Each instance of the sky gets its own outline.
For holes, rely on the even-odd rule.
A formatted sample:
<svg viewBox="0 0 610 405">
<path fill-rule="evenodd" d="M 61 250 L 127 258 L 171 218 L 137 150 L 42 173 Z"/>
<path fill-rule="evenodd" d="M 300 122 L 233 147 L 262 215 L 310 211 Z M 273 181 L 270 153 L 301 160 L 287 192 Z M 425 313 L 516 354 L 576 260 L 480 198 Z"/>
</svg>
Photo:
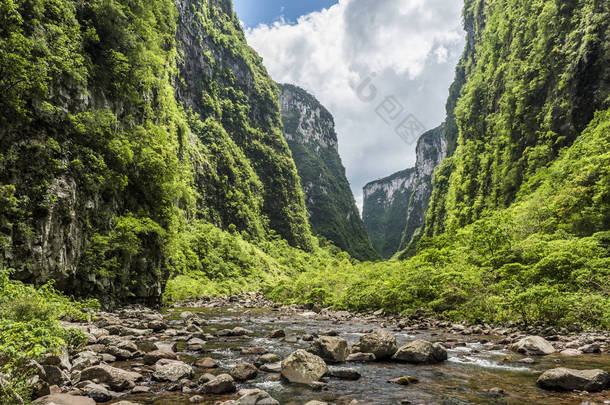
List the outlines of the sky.
<svg viewBox="0 0 610 405">
<path fill-rule="evenodd" d="M 445 104 L 458 60 L 463 50 L 465 34 L 461 25 L 462 0 L 300 0 L 233 0 L 237 15 L 244 25 L 248 42 L 262 57 L 267 69 L 274 81 L 298 85 L 313 94 L 334 116 L 339 143 L 339 151 L 358 206 L 362 209 L 362 187 L 369 182 L 414 166 L 416 140 L 425 130 L 434 128 L 442 123 L 445 117 Z"/>
<path fill-rule="evenodd" d="M 337 3 L 337 0 L 233 0 L 234 8 L 241 21 L 248 27 L 255 27 L 261 24 L 270 24 L 278 20 L 283 17 L 286 21 L 294 23 L 300 16 L 329 7 Z"/>
</svg>

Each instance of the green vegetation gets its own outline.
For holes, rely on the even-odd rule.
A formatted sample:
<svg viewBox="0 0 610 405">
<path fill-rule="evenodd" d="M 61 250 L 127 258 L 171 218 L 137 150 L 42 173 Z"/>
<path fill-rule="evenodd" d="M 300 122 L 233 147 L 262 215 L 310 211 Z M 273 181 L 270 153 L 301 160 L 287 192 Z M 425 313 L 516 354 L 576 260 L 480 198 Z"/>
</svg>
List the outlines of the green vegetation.
<svg viewBox="0 0 610 405">
<path fill-rule="evenodd" d="M 455 124 L 448 125 L 448 135 L 450 143 L 457 138 L 457 147 L 453 156 L 445 162 L 437 180 L 426 227 L 427 236 L 437 235 L 445 231 L 452 232 L 487 215 L 492 211 L 506 208 L 512 204 L 525 183 L 556 159 L 560 151 L 574 142 L 593 118 L 595 112 L 610 108 L 610 90 L 607 85 L 610 75 L 610 42 L 609 38 L 610 10 L 607 2 L 595 0 L 579 0 L 574 2 L 501 0 L 491 2 L 487 0 L 469 0 L 465 2 L 464 19 L 469 38 L 448 105 L 449 123 L 455 115 Z"/>
<path fill-rule="evenodd" d="M 610 328 L 610 125 L 609 2 L 594 0 L 563 2 L 547 0 L 466 0 L 464 16 L 469 38 L 447 106 L 446 134 L 451 157 L 436 171 L 430 207 L 419 243 L 398 259 L 382 262 L 359 262 L 324 239 L 312 237 L 301 186 L 292 155 L 313 167 L 311 151 L 289 148 L 283 137 L 277 87 L 266 74 L 260 58 L 248 47 L 229 0 L 188 1 L 102 0 L 4 0 L 0 6 L 0 270 L 0 283 L 0 368 L 10 379 L 1 383 L 0 402 L 7 403 L 28 395 L 28 362 L 47 353 L 80 346 L 83 335 L 60 327 L 59 319 L 84 319 L 95 302 L 73 302 L 56 290 L 82 297 L 97 297 L 108 305 L 131 302 L 159 305 L 165 288 L 165 301 L 259 289 L 278 302 L 312 303 L 357 311 L 382 308 L 392 313 L 423 313 L 438 317 L 474 322 L 573 325 Z M 327 218 L 313 224 L 316 231 L 336 241 L 346 237 L 350 230 Z M 342 170 L 338 161 L 324 156 L 331 177 Z M 367 246 L 347 243 L 344 248 L 354 252 Z M 353 201 L 341 201 L 353 209 Z"/>
<path fill-rule="evenodd" d="M 416 173 L 416 168 L 409 168 L 368 184 L 364 186 L 363 218 L 366 228 L 376 251 L 384 258 L 391 258 L 399 249 L 407 224 L 409 203 L 415 191 Z"/>
<path fill-rule="evenodd" d="M 396 259 L 377 263 L 359 263 L 323 247 L 316 247 L 314 256 L 273 241 L 259 252 L 265 259 L 265 267 L 252 261 L 247 274 L 234 274 L 230 283 L 210 277 L 206 279 L 207 292 L 223 293 L 249 289 L 262 289 L 270 298 L 289 303 L 311 303 L 353 310 L 384 309 L 389 312 L 422 313 L 447 319 L 502 324 L 513 320 L 526 325 L 539 323 L 565 326 L 580 325 L 610 329 L 610 114 L 607 82 L 609 75 L 608 3 L 584 0 L 575 3 L 468 0 L 465 7 L 465 21 L 469 39 L 447 104 L 448 118 L 445 124 L 449 158 L 435 171 L 434 190 L 421 241 Z M 180 280 L 181 285 L 197 285 L 196 277 Z"/>
<path fill-rule="evenodd" d="M 233 13 L 230 1 L 193 1 L 189 3 L 190 10 L 180 10 L 180 21 L 177 33 L 179 51 L 185 60 L 180 67 L 182 80 L 177 85 L 187 106 L 202 117 L 206 117 L 206 123 L 213 122 L 224 129 L 206 137 L 202 144 L 211 149 L 207 160 L 227 159 L 214 170 L 218 175 L 218 180 L 205 178 L 195 182 L 204 189 L 202 205 L 209 206 L 209 201 L 221 193 L 227 196 L 215 202 L 216 211 L 224 215 L 226 209 L 254 210 L 250 222 L 261 231 L 272 229 L 292 245 L 307 250 L 311 249 L 311 236 L 298 175 L 288 147 L 282 134 L 281 116 L 278 101 L 279 90 L 267 73 L 258 54 L 247 45 L 239 20 Z M 231 214 L 221 223 L 212 221 L 226 230 L 232 224 L 251 233 L 251 229 L 241 227 L 235 219 L 244 216 Z M 253 198 L 238 199 L 242 192 Z M 195 38 L 186 28 L 195 27 Z M 259 231 L 258 235 L 264 238 L 265 234 Z M 188 46 L 191 42 L 199 46 Z M 224 147 L 225 143 L 233 146 Z M 205 57 L 201 57 L 202 49 Z"/>
<path fill-rule="evenodd" d="M 307 250 L 313 247 L 300 184 L 288 147 L 282 136 L 277 87 L 267 74 L 257 54 L 248 46 L 229 1 L 187 1 L 178 6 L 172 1 L 133 1 L 11 0 L 0 5 L 0 150 L 0 265 L 15 268 L 21 279 L 38 284 L 54 279 L 58 288 L 83 296 L 101 296 L 108 305 L 128 301 L 157 305 L 169 274 L 184 271 L 183 239 L 193 224 L 203 220 L 222 229 L 242 231 L 250 241 L 264 241 L 276 233 L 293 245 Z"/>
<path fill-rule="evenodd" d="M 34 371 L 28 364 L 30 360 L 36 360 L 48 353 L 58 353 L 63 350 L 71 350 L 85 345 L 88 341 L 83 333 L 74 329 L 65 329 L 59 325 L 58 319 L 87 320 L 90 316 L 90 310 L 99 308 L 99 303 L 93 300 L 81 302 L 74 302 L 57 292 L 50 283 L 37 289 L 9 279 L 11 271 L 0 269 L 0 370 L 6 378 L 0 386 L 0 402 L 4 404 L 18 403 L 16 398 L 28 399 L 31 387 L 28 381 Z"/>
<path fill-rule="evenodd" d="M 529 325 L 540 322 L 555 325 L 580 324 L 610 329 L 610 234 L 607 230 L 610 223 L 610 110 L 598 113 L 590 125 L 570 148 L 565 149 L 554 163 L 531 180 L 511 208 L 497 212 L 455 232 L 421 240 L 415 257 L 403 261 L 395 260 L 377 263 L 357 263 L 345 254 L 319 246 L 314 255 L 295 249 L 280 241 L 269 242 L 256 249 L 237 235 L 216 234 L 215 239 L 226 243 L 214 249 L 214 270 L 203 278 L 193 275 L 172 280 L 168 287 L 168 298 L 184 298 L 189 295 L 223 294 L 247 290 L 263 290 L 272 298 L 286 303 L 307 302 L 353 310 L 384 309 L 393 313 L 423 311 L 428 314 L 453 320 L 496 323 L 515 321 Z"/>
</svg>

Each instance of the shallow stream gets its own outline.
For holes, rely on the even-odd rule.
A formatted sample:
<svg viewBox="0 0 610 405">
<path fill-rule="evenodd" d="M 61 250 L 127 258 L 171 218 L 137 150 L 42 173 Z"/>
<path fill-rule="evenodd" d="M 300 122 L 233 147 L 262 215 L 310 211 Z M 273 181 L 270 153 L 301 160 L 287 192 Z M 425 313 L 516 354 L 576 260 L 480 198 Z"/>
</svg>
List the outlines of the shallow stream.
<svg viewBox="0 0 610 405">
<path fill-rule="evenodd" d="M 238 388 L 259 388 L 266 391 L 283 405 L 301 405 L 311 400 L 319 400 L 334 404 L 348 404 L 354 399 L 360 404 L 444 404 L 448 405 L 469 404 L 553 404 L 558 405 L 579 404 L 588 401 L 598 404 L 610 403 L 610 390 L 597 394 L 581 393 L 559 393 L 542 390 L 536 386 L 536 378 L 545 370 L 559 366 L 586 369 L 599 368 L 610 371 L 610 356 L 606 354 L 565 357 L 558 354 L 536 358 L 535 364 L 523 364 L 518 362 L 523 356 L 504 350 L 498 350 L 494 343 L 500 336 L 457 335 L 437 330 L 425 330 L 405 333 L 388 328 L 397 336 L 399 346 L 411 340 L 420 338 L 453 346 L 449 351 L 449 360 L 439 365 L 412 365 L 389 362 L 369 363 L 346 363 L 340 367 L 358 370 L 362 377 L 357 381 L 345 381 L 334 379 L 323 379 L 329 385 L 320 391 L 281 382 L 278 374 L 260 372 L 256 380 L 245 384 L 239 384 Z M 305 313 L 297 314 L 269 309 L 175 309 L 176 319 L 183 310 L 200 313 L 209 324 L 203 330 L 212 334 L 218 330 L 239 326 L 253 331 L 253 337 L 218 337 L 208 341 L 203 352 L 181 352 L 181 360 L 191 364 L 202 357 L 213 357 L 221 366 L 213 370 L 197 369 L 197 377 L 204 372 L 225 373 L 238 361 L 254 362 L 257 356 L 241 355 L 239 348 L 259 345 L 283 358 L 295 350 L 308 347 L 310 343 L 297 339 L 297 343 L 290 343 L 282 339 L 267 338 L 271 331 L 281 329 L 289 336 L 297 337 L 331 329 L 351 343 L 355 343 L 364 332 L 380 327 L 379 321 L 350 320 L 338 321 Z M 123 399 L 148 405 L 187 405 L 192 394 L 165 391 L 166 385 L 149 381 L 154 393 L 131 395 Z M 386 380 L 405 375 L 416 377 L 420 382 L 407 386 L 392 385 Z M 236 398 L 233 396 L 210 396 L 207 404 L 214 404 L 218 401 Z M 136 369 L 146 367 L 131 363 L 115 363 L 118 367 Z M 488 393 L 491 388 L 500 388 L 505 394 Z M 186 348 L 183 342 L 178 341 L 180 348 Z"/>
</svg>

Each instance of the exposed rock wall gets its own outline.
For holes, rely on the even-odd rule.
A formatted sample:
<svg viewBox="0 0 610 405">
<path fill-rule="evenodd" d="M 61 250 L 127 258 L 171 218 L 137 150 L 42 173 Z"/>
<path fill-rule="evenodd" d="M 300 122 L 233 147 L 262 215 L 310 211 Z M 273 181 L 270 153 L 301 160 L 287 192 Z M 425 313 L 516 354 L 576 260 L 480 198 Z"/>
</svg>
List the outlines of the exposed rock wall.
<svg viewBox="0 0 610 405">
<path fill-rule="evenodd" d="M 302 184 L 309 219 L 314 233 L 327 239 L 356 258 L 362 260 L 368 260 L 377 258 L 365 229 L 353 197 L 338 151 L 338 144 L 333 116 L 314 97 L 298 87 L 290 85 L 280 85 L 281 92 L 280 101 L 284 126 L 284 135 L 292 152 Z"/>
<path fill-rule="evenodd" d="M 415 240 L 425 220 L 427 208 L 432 191 L 432 174 L 447 154 L 447 145 L 444 134 L 443 125 L 422 135 L 418 141 L 416 152 L 417 159 L 415 167 L 394 174 L 386 178 L 369 183 L 364 188 L 364 200 L 363 219 L 372 241 L 374 248 L 384 257 L 391 257 L 398 251 L 406 248 L 415 236 Z"/>
</svg>

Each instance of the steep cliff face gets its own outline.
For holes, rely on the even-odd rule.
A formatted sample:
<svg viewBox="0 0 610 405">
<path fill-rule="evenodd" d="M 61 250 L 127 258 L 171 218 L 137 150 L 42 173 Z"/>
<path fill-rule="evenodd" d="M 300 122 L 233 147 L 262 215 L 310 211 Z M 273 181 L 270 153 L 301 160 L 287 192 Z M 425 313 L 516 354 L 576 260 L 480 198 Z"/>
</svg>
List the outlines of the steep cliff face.
<svg viewBox="0 0 610 405">
<path fill-rule="evenodd" d="M 203 128 L 192 124 L 199 139 L 214 156 L 212 175 L 207 171 L 197 174 L 196 183 L 207 191 L 202 193 L 200 207 L 207 211 L 212 206 L 215 222 L 225 228 L 232 224 L 253 233 L 260 233 L 261 214 L 269 220 L 269 227 L 293 245 L 307 250 L 311 248 L 310 232 L 303 206 L 303 198 L 297 173 L 287 145 L 282 135 L 282 126 L 278 100 L 279 90 L 267 74 L 260 57 L 247 45 L 240 23 L 233 13 L 230 0 L 176 1 L 179 17 L 177 32 L 180 78 L 177 82 L 177 95 L 187 111 L 192 112 L 203 122 Z M 262 205 L 249 199 L 238 204 L 232 203 L 240 193 L 251 194 L 254 200 L 260 198 Z M 251 209 L 256 210 L 246 216 L 244 211 Z M 236 193 L 234 180 L 240 183 Z M 242 227 L 235 221 L 243 221 Z M 218 199 L 219 190 L 223 197 Z"/>
<path fill-rule="evenodd" d="M 0 14 L 0 89 L 3 94 L 0 105 L 0 266 L 14 268 L 16 277 L 39 284 L 53 279 L 59 288 L 80 296 L 99 296 L 108 303 L 124 301 L 158 303 L 169 272 L 197 266 L 197 257 L 185 241 L 192 224 L 202 220 L 227 230 L 239 231 L 250 240 L 263 240 L 273 231 L 297 247 L 311 249 L 311 239 L 300 183 L 288 148 L 282 136 L 277 87 L 267 74 L 258 55 L 248 47 L 229 0 L 164 0 L 146 3 L 122 1 L 26 0 L 7 4 Z"/>
<path fill-rule="evenodd" d="M 364 188 L 364 200 L 363 217 L 365 225 L 375 248 L 381 255 L 387 258 L 406 248 L 420 229 L 424 222 L 429 201 L 432 191 L 432 175 L 435 169 L 446 156 L 447 144 L 442 125 L 422 135 L 418 141 L 416 152 L 416 163 L 415 167 L 394 174 L 386 178 L 369 183 Z"/>
<path fill-rule="evenodd" d="M 333 117 L 314 97 L 302 89 L 288 84 L 281 84 L 280 103 L 284 128 L 284 134 L 295 161 L 305 196 L 306 206 L 313 232 L 326 238 L 359 260 L 369 260 L 377 258 L 365 229 L 353 197 L 338 151 L 338 146 Z"/>
<path fill-rule="evenodd" d="M 432 183 L 432 178 L 435 170 L 441 163 L 447 154 L 447 141 L 443 125 L 423 134 L 418 141 L 416 152 L 416 159 L 415 174 L 416 178 L 411 197 L 410 197 L 406 214 L 406 223 L 399 250 L 407 249 L 407 253 L 413 253 L 415 246 L 422 234 L 422 228 L 425 222 L 426 215 L 433 188 Z"/>
<path fill-rule="evenodd" d="M 462 60 L 459 65 L 448 105 L 448 127 L 452 157 L 444 162 L 435 179 L 435 185 L 425 233 L 430 236 L 457 229 L 473 222 L 494 210 L 506 208 L 514 202 L 521 188 L 557 158 L 562 150 L 572 145 L 593 118 L 596 111 L 607 109 L 610 104 L 610 17 L 608 2 L 593 0 L 570 2 L 537 1 L 517 3 L 509 1 L 468 0 L 465 5 L 464 18 L 468 39 Z"/>
<path fill-rule="evenodd" d="M 410 199 L 413 193 L 416 180 L 416 171 L 413 167 L 387 177 L 367 184 L 363 189 L 363 220 L 375 250 L 385 258 L 389 258 L 398 250 L 406 224 L 406 214 Z"/>
</svg>

